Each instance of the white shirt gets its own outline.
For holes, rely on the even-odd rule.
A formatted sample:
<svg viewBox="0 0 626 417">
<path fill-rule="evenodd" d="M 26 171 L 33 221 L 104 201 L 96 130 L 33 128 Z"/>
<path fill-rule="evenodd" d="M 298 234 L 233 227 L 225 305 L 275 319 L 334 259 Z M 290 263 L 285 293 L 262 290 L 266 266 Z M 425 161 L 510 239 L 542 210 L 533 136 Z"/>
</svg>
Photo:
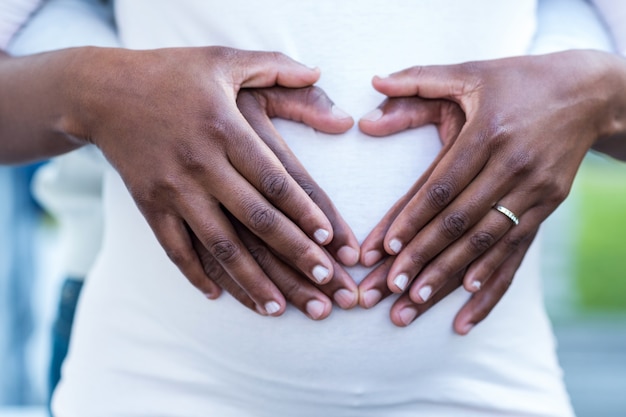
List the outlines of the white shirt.
<svg viewBox="0 0 626 417">
<path fill-rule="evenodd" d="M 323 322 L 313 322 L 291 307 L 281 318 L 261 317 L 241 307 L 228 296 L 210 302 L 189 285 L 164 254 L 115 172 L 108 172 L 105 187 L 106 230 L 103 251 L 83 293 L 70 354 L 54 407 L 58 416 L 252 416 L 405 416 L 572 415 L 554 352 L 554 341 L 542 304 L 537 245 L 530 250 L 510 290 L 490 316 L 467 337 L 456 336 L 450 327 L 454 316 L 468 296 L 463 290 L 456 291 L 406 329 L 395 328 L 387 317 L 392 298 L 371 310 L 335 311 Z M 256 3 L 239 0 L 226 2 L 117 0 L 116 18 L 123 44 L 132 48 L 218 44 L 246 49 L 279 50 L 307 64 L 321 66 L 323 74 L 320 84 L 338 105 L 357 117 L 375 107 L 383 98 L 370 87 L 370 77 L 418 64 L 448 63 L 523 54 L 529 49 L 535 29 L 535 2 L 528 0 L 455 2 L 451 0 L 335 2 L 324 0 L 292 2 L 273 0 Z M 428 165 L 440 147 L 434 128 L 428 127 L 383 138 L 364 137 L 356 128 L 341 136 L 328 136 L 301 125 L 279 120 L 276 127 L 315 179 L 326 190 L 361 240 Z M 367 271 L 363 267 L 349 270 L 358 282 Z"/>
</svg>

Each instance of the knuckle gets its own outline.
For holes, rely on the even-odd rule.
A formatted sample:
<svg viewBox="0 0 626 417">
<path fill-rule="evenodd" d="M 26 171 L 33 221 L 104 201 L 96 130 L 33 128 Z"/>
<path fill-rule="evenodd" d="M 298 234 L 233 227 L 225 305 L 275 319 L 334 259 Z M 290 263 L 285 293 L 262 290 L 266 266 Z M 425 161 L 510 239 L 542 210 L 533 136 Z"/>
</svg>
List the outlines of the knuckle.
<svg viewBox="0 0 626 417">
<path fill-rule="evenodd" d="M 429 257 L 425 254 L 421 252 L 413 252 L 412 254 L 411 252 L 409 259 L 412 266 L 416 269 L 421 269 L 426 265 L 429 260 Z"/>
<path fill-rule="evenodd" d="M 189 251 L 183 249 L 177 248 L 169 248 L 165 250 L 168 257 L 175 265 L 182 266 L 188 265 L 192 262 L 193 256 Z"/>
<path fill-rule="evenodd" d="M 272 257 L 271 253 L 267 247 L 259 245 L 255 245 L 248 249 L 251 255 L 255 260 L 260 267 L 265 270 L 270 262 Z"/>
<path fill-rule="evenodd" d="M 280 289 L 286 299 L 290 301 L 294 301 L 298 296 L 301 292 L 302 288 L 298 281 L 294 279 L 287 279 L 281 282 Z"/>
<path fill-rule="evenodd" d="M 443 180 L 433 185 L 428 189 L 427 194 L 427 200 L 430 205 L 434 209 L 438 211 L 445 207 L 450 201 L 453 193 L 454 188 L 450 181 Z"/>
<path fill-rule="evenodd" d="M 437 262 L 433 267 L 437 278 L 434 283 L 437 284 L 441 281 L 448 279 L 452 277 L 456 271 L 453 270 L 449 262 Z"/>
<path fill-rule="evenodd" d="M 257 204 L 250 207 L 247 214 L 248 224 L 251 230 L 257 234 L 267 233 L 275 227 L 277 219 L 276 211 L 271 208 L 262 204 Z"/>
<path fill-rule="evenodd" d="M 318 194 L 318 187 L 316 183 L 306 174 L 297 172 L 290 172 L 291 176 L 305 193 L 314 201 Z"/>
<path fill-rule="evenodd" d="M 458 211 L 451 214 L 445 217 L 442 224 L 442 231 L 445 236 L 450 239 L 455 239 L 462 235 L 462 234 L 467 228 L 469 224 L 469 218 L 465 212 Z"/>
<path fill-rule="evenodd" d="M 309 245 L 305 242 L 299 242 L 295 243 L 292 243 L 290 246 L 289 256 L 292 262 L 296 264 L 300 262 L 302 259 L 306 258 L 309 253 L 310 253 L 310 249 Z"/>
<path fill-rule="evenodd" d="M 262 176 L 260 184 L 261 190 L 269 199 L 282 199 L 288 195 L 289 189 L 289 182 L 287 177 L 281 173 L 274 170 L 267 170 Z"/>
<path fill-rule="evenodd" d="M 495 241 L 495 237 L 491 233 L 482 231 L 476 233 L 471 236 L 470 241 L 470 248 L 474 253 L 479 254 L 484 252 L 493 245 Z"/>
<path fill-rule="evenodd" d="M 506 246 L 510 251 L 513 251 L 520 247 L 522 243 L 526 240 L 528 236 L 524 234 L 517 234 L 513 233 L 505 236 L 503 239 Z"/>
<path fill-rule="evenodd" d="M 239 258 L 240 254 L 240 250 L 238 246 L 233 242 L 227 239 L 221 239 L 214 242 L 208 246 L 211 254 L 221 263 L 229 264 L 234 262 Z"/>
<path fill-rule="evenodd" d="M 305 102 L 309 104 L 315 104 L 319 103 L 324 102 L 327 97 L 325 93 L 321 88 L 316 86 L 308 87 L 304 90 L 305 92 Z"/>
<path fill-rule="evenodd" d="M 525 175 L 533 171 L 536 163 L 537 156 L 531 150 L 518 149 L 511 155 L 509 155 L 505 162 L 505 166 L 507 170 L 511 176 L 520 176 Z"/>
</svg>

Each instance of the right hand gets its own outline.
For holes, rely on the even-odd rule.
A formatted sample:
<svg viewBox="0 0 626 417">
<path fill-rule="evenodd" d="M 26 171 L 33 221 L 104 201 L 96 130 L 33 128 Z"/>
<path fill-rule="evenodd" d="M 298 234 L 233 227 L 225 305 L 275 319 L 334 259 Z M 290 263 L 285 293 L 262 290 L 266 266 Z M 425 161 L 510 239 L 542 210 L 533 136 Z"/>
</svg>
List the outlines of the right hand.
<svg viewBox="0 0 626 417">
<path fill-rule="evenodd" d="M 333 225 L 334 239 L 325 248 L 336 259 L 341 259 L 345 265 L 354 265 L 359 260 L 358 242 L 351 229 L 343 219 L 330 199 L 309 175 L 276 130 L 270 118 L 279 117 L 304 123 L 313 128 L 328 133 L 343 133 L 353 125 L 353 119 L 337 109 L 324 91 L 316 87 L 294 89 L 275 87 L 259 89 L 245 89 L 240 91 L 237 101 L 240 110 L 260 137 L 277 156 L 288 172 L 324 212 Z M 286 300 L 314 320 L 321 320 L 331 313 L 333 298 L 340 307 L 346 309 L 354 307 L 358 300 L 357 286 L 348 273 L 337 263 L 333 261 L 335 274 L 330 282 L 324 285 L 316 286 L 295 270 L 290 259 L 281 259 L 262 241 L 236 219 L 228 216 L 240 238 L 259 265 L 284 295 Z M 208 277 L 229 293 L 243 305 L 264 315 L 270 310 L 273 315 L 281 315 L 285 306 L 274 305 L 269 309 L 258 306 L 248 294 L 250 290 L 243 287 L 221 267 L 217 259 L 194 237 L 194 246 L 199 255 Z M 203 290 L 201 282 L 199 288 Z"/>
<path fill-rule="evenodd" d="M 319 70 L 308 68 L 278 53 L 250 52 L 220 47 L 163 49 L 144 51 L 91 48 L 81 55 L 82 62 L 69 62 L 67 81 L 70 107 L 62 129 L 73 137 L 85 139 L 96 144 L 120 174 L 136 203 L 169 257 L 192 283 L 206 281 L 205 292 L 209 298 L 220 294 L 216 284 L 210 286 L 189 234 L 194 234 L 220 265 L 247 293 L 257 306 L 284 305 L 285 301 L 281 292 L 249 253 L 222 209 L 223 207 L 263 241 L 280 257 L 291 261 L 296 270 L 317 284 L 329 283 L 334 274 L 333 260 L 320 246 L 329 244 L 333 239 L 332 224 L 321 209 L 292 177 L 269 147 L 262 141 L 237 108 L 236 99 L 240 89 L 275 86 L 304 87 L 312 85 L 319 77 Z"/>
</svg>

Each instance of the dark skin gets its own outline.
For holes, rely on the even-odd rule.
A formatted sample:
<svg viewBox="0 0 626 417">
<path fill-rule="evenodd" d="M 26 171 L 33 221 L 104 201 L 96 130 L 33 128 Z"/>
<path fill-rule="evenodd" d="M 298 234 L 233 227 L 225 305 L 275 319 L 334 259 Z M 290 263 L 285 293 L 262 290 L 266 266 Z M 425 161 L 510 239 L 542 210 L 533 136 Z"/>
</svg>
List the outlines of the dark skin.
<svg viewBox="0 0 626 417">
<path fill-rule="evenodd" d="M 4 55 L 0 58 L 2 158 L 3 162 L 18 162 L 56 155 L 95 142 L 118 170 L 160 242 L 191 283 L 212 299 L 225 288 L 244 304 L 263 314 L 280 315 L 289 301 L 314 320 L 328 316 L 332 298 L 346 309 L 356 305 L 357 286 L 335 260 L 352 266 L 360 253 L 355 237 L 332 204 L 288 150 L 271 124 L 270 117 L 285 117 L 330 133 L 341 133 L 352 126 L 352 118 L 334 111 L 333 103 L 318 90 L 306 90 L 319 77 L 319 71 L 308 69 L 278 54 L 236 51 L 223 48 L 187 48 L 144 52 L 82 48 L 17 59 Z M 563 200 L 584 153 L 592 146 L 617 157 L 624 157 L 624 98 L 615 92 L 626 85 L 623 61 L 588 51 L 561 56 L 566 64 L 551 58 L 520 58 L 433 68 L 413 68 L 373 82 L 376 89 L 389 96 L 378 120 L 360 120 L 363 132 L 380 136 L 429 123 L 437 123 L 444 147 L 439 157 L 410 191 L 390 211 L 362 245 L 361 262 L 369 266 L 398 251 L 391 241 L 400 240 L 402 251 L 386 259 L 359 286 L 361 306 L 370 307 L 392 292 L 401 292 L 394 281 L 402 271 L 409 277 L 408 290 L 393 304 L 391 321 L 403 327 L 461 283 L 474 294 L 455 319 L 455 331 L 465 333 L 485 317 L 505 292 L 542 220 Z M 525 221 L 513 229 L 507 218 L 490 209 L 497 201 L 510 208 Z M 543 139 L 548 131 L 552 137 L 568 139 L 555 148 Z M 543 112 L 535 111 L 551 99 L 555 104 Z M 251 90 L 278 85 L 296 90 L 279 89 Z M 432 287 L 427 301 L 422 295 L 424 286 Z M 377 297 L 366 297 L 372 288 L 381 294 Z M 452 187 L 441 194 L 441 183 Z M 445 196 L 435 205 L 432 196 Z M 588 64 L 577 70 L 581 58 Z M 449 222 L 459 216 L 467 222 Z"/>
<path fill-rule="evenodd" d="M 300 88 L 312 85 L 319 78 L 319 70 L 308 68 L 278 53 L 249 52 L 217 47 L 137 51 L 101 48 L 77 48 L 19 58 L 0 56 L 0 79 L 3 94 L 0 98 L 0 137 L 2 141 L 1 163 L 14 163 L 50 157 L 75 149 L 87 143 L 95 143 L 119 173 L 166 253 L 191 283 L 199 287 L 210 299 L 218 296 L 221 288 L 209 279 L 192 244 L 195 237 L 264 313 L 281 314 L 287 304 L 283 293 L 249 253 L 223 209 L 228 212 L 303 276 L 319 285 L 333 281 L 333 288 L 345 290 L 340 305 L 348 309 L 358 302 L 355 283 L 337 268 L 336 258 L 349 265 L 357 262 L 359 246 L 351 231 L 324 194 L 313 189 L 317 204 L 303 187 L 314 183 L 303 175 L 296 180 L 287 171 L 284 164 L 248 123 L 237 107 L 236 99 L 240 89 L 277 86 Z M 340 113 L 327 127 L 327 131 L 337 133 L 348 129 L 354 122 L 349 116 Z"/>
<path fill-rule="evenodd" d="M 569 51 L 545 56 L 531 56 L 436 67 L 414 67 L 383 78 L 374 78 L 374 88 L 392 99 L 400 97 L 448 100 L 461 108 L 462 115 L 443 107 L 437 120 L 445 147 L 432 167 L 380 222 L 362 244 L 362 262 L 369 266 L 386 256 L 392 255 L 360 285 L 361 291 L 376 289 L 382 294 L 403 293 L 391 310 L 392 322 L 401 326 L 411 323 L 430 303 L 461 284 L 474 294 L 455 319 L 454 329 L 464 335 L 488 314 L 505 292 L 542 222 L 566 198 L 584 155 L 592 148 L 623 160 L 626 155 L 626 62 L 615 55 L 593 51 Z M 401 106 L 389 106 L 389 101 L 382 105 L 382 116 L 376 120 L 361 120 L 359 126 L 367 134 L 384 135 L 422 124 L 414 116 L 420 112 L 420 101 L 416 99 Z M 519 215 L 520 223 L 517 227 L 506 217 L 492 208 L 497 202 Z"/>
</svg>

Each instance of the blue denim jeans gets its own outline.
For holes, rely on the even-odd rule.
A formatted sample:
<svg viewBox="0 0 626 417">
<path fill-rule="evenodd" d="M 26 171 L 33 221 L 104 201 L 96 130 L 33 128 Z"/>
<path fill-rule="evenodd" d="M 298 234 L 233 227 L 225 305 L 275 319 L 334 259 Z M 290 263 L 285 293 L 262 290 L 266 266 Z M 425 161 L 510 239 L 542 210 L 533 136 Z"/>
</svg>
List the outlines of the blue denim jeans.
<svg viewBox="0 0 626 417">
<path fill-rule="evenodd" d="M 51 358 L 49 372 L 49 401 L 61 377 L 61 368 L 68 351 L 74 317 L 79 296 L 83 285 L 83 280 L 74 278 L 66 278 L 62 286 L 57 315 L 52 329 Z"/>
</svg>

